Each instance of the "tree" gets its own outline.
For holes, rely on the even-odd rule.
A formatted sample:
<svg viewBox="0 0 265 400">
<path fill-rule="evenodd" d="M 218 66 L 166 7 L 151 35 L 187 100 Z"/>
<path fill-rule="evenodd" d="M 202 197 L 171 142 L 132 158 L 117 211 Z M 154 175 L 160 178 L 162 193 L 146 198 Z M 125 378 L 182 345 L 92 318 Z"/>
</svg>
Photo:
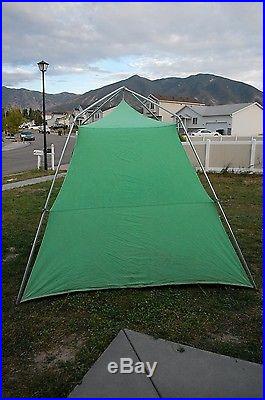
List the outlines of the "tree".
<svg viewBox="0 0 265 400">
<path fill-rule="evenodd" d="M 2 123 L 3 124 L 2 128 L 5 132 L 7 131 L 11 133 L 16 133 L 19 131 L 19 127 L 24 121 L 23 115 L 19 109 L 13 108 L 14 109 L 10 109 L 8 113 L 5 114 L 7 115 L 3 118 Z"/>
<path fill-rule="evenodd" d="M 23 109 L 22 113 L 24 118 L 28 120 L 29 118 L 28 109 L 26 108 L 24 109 Z"/>
<path fill-rule="evenodd" d="M 7 123 L 6 116 L 7 118 L 7 113 L 2 107 L 2 135 L 3 133 L 6 134 L 7 132 Z"/>
<path fill-rule="evenodd" d="M 31 118 L 35 121 L 35 125 L 41 125 L 43 124 L 43 120 L 41 111 L 39 110 L 33 110 L 32 113 L 33 118 Z"/>
</svg>

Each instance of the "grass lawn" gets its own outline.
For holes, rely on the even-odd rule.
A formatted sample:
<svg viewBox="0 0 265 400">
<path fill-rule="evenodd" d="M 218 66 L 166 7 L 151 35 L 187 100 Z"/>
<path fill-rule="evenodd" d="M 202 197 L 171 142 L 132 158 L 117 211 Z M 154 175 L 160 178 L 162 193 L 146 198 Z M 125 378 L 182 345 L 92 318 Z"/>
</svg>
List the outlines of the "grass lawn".
<svg viewBox="0 0 265 400">
<path fill-rule="evenodd" d="M 261 176 L 247 175 L 217 174 L 210 177 L 227 213 L 258 286 L 258 290 L 245 289 L 220 286 L 175 286 L 159 288 L 107 290 L 65 295 L 27 302 L 15 307 L 15 301 L 31 245 L 50 182 L 4 192 L 3 233 L 3 367 L 4 397 L 67 397 L 69 393 L 82 378 L 86 371 L 123 327 L 165 339 L 190 345 L 203 349 L 261 363 L 261 274 L 262 270 L 261 257 L 261 224 L 262 180 Z M 55 184 L 54 198 L 60 187 L 63 179 L 59 179 Z"/>
</svg>

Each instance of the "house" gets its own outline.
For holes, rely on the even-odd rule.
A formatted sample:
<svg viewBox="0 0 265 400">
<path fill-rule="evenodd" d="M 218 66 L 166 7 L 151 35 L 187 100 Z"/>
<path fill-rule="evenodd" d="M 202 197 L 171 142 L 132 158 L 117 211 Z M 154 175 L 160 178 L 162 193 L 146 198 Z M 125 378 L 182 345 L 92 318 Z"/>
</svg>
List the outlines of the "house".
<svg viewBox="0 0 265 400">
<path fill-rule="evenodd" d="M 63 112 L 52 112 L 54 113 L 50 113 L 46 114 L 45 119 L 46 119 L 46 123 L 49 128 L 58 126 L 59 125 L 67 125 L 68 127 L 68 114 Z"/>
<path fill-rule="evenodd" d="M 69 127 L 70 123 L 69 122 L 70 118 L 70 114 L 66 113 L 65 112 L 62 116 L 58 116 L 55 121 L 54 126 L 64 126 Z"/>
<path fill-rule="evenodd" d="M 101 118 L 102 118 L 103 114 L 101 110 L 100 110 L 93 115 L 90 119 L 88 119 L 89 117 L 95 110 L 92 109 L 87 111 L 79 117 L 77 118 L 76 123 L 79 126 L 84 123 L 91 123 L 96 121 Z M 74 119 L 79 113 L 83 111 L 83 110 L 82 106 L 79 106 L 75 108 L 74 109 L 69 117 L 69 125 L 71 125 Z"/>
<path fill-rule="evenodd" d="M 223 135 L 244 136 L 258 136 L 262 135 L 262 120 L 263 108 L 260 104 L 255 102 L 256 103 L 250 103 L 230 104 L 213 106 L 185 105 L 176 113 L 182 120 L 188 132 L 195 131 L 199 129 L 207 129 L 211 131 L 217 131 Z"/>
<path fill-rule="evenodd" d="M 157 106 L 159 105 L 165 108 L 173 113 L 176 113 L 186 105 L 192 106 L 193 105 L 204 105 L 204 103 L 201 103 L 195 99 L 179 97 L 166 96 L 156 95 L 151 94 L 147 97 L 158 104 L 156 105 L 147 101 L 145 103 L 146 107 L 151 111 L 148 111 L 144 106 L 142 110 L 144 115 L 152 117 L 152 113 L 156 115 L 159 120 L 166 122 L 172 122 L 172 118 L 169 113 Z"/>
<path fill-rule="evenodd" d="M 34 127 L 35 125 L 35 121 L 33 120 L 25 122 L 23 122 L 19 127 L 19 129 L 31 129 L 33 125 Z"/>
</svg>

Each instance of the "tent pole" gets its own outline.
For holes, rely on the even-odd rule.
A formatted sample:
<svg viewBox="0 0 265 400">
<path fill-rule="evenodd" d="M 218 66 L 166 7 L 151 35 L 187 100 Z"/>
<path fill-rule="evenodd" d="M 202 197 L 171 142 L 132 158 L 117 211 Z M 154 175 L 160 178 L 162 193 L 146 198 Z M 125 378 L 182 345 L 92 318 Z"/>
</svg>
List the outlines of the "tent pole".
<svg viewBox="0 0 265 400">
<path fill-rule="evenodd" d="M 229 222 L 226 216 L 225 212 L 215 191 L 206 171 L 202 163 L 193 143 L 189 136 L 186 128 L 183 123 L 182 119 L 179 116 L 163 107 L 152 100 L 147 98 L 146 97 L 127 88 L 125 88 L 125 91 L 140 97 L 157 106 L 167 112 L 173 116 L 178 118 L 180 123 L 183 128 L 189 143 L 196 158 L 205 176 L 209 186 L 223 218 L 227 226 L 229 231 L 236 250 L 239 257 L 247 274 L 251 281 L 255 289 L 257 288 L 254 280 L 247 263 L 243 254 Z"/>
<path fill-rule="evenodd" d="M 44 209 L 46 209 L 49 201 L 54 184 L 64 155 L 67 146 L 74 126 L 77 119 L 79 117 L 91 108 L 93 107 L 102 101 L 111 96 L 115 93 L 116 94 L 121 91 L 124 87 L 121 87 L 105 96 L 97 101 L 93 103 L 93 104 L 86 108 L 78 114 L 75 117 L 69 132 L 62 151 L 57 167 L 55 173 L 49 192 L 45 203 Z"/>
<path fill-rule="evenodd" d="M 86 123 L 90 118 L 100 110 L 101 110 L 101 109 L 106 103 L 110 101 L 114 98 L 119 94 L 119 92 L 115 92 L 112 96 L 104 101 L 97 109 L 92 112 L 90 116 L 83 121 L 82 125 Z"/>
<path fill-rule="evenodd" d="M 17 304 L 19 304 L 21 300 L 24 291 L 28 276 L 29 270 L 34 252 L 37 242 L 38 237 L 40 232 L 43 221 L 44 220 L 45 212 L 47 212 L 47 207 L 54 185 L 62 160 L 65 150 L 69 141 L 70 137 L 71 134 L 76 121 L 76 116 L 70 128 L 70 129 L 63 148 L 62 151 L 51 185 L 46 199 L 44 207 L 42 211 L 40 220 L 37 229 L 31 249 L 30 253 L 25 270 L 22 281 L 17 298 L 16 303 Z"/>
<path fill-rule="evenodd" d="M 150 110 L 148 108 L 134 93 L 130 93 L 135 99 L 139 101 L 142 106 L 152 115 L 153 115 L 154 118 L 159 121 L 159 118 Z"/>
<path fill-rule="evenodd" d="M 61 154 L 51 185 L 41 215 L 37 229 L 31 249 L 30 253 L 24 273 L 19 291 L 16 301 L 17 306 L 20 302 L 27 282 L 30 267 L 37 241 L 43 222 L 45 214 L 47 210 L 48 203 L 59 171 L 64 154 L 67 146 L 76 121 L 78 117 L 79 117 L 88 110 L 107 98 L 117 94 L 125 87 L 121 87 L 116 90 L 110 93 L 97 101 L 77 114 L 71 126 L 68 134 L 63 148 Z"/>
</svg>

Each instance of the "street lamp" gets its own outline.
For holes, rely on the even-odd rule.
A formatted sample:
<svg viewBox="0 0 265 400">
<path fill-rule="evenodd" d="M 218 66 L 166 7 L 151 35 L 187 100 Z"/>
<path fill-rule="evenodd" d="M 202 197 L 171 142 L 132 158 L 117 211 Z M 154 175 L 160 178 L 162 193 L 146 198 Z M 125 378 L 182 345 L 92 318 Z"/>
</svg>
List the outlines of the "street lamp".
<svg viewBox="0 0 265 400">
<path fill-rule="evenodd" d="M 46 170 L 48 169 L 47 164 L 47 151 L 46 132 L 46 122 L 45 103 L 45 90 L 44 79 L 44 75 L 48 68 L 49 64 L 46 62 L 42 60 L 43 61 L 38 62 L 38 67 L 42 74 L 42 79 L 43 97 L 43 127 L 44 145 L 44 169 Z"/>
</svg>

